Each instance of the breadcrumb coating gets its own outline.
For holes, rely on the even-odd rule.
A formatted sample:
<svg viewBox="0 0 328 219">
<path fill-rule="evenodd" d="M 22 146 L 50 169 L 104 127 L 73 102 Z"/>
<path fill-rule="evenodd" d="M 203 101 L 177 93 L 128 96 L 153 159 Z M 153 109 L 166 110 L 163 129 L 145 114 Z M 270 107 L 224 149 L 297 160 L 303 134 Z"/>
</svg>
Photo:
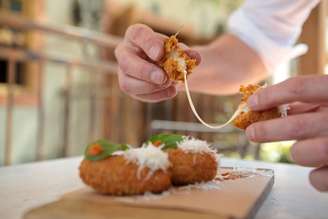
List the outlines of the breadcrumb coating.
<svg viewBox="0 0 328 219">
<path fill-rule="evenodd" d="M 188 54 L 179 47 L 178 42 L 178 41 L 175 35 L 174 35 L 170 37 L 165 41 L 164 46 L 165 55 L 163 59 L 160 64 L 160 65 L 164 70 L 167 74 L 170 80 L 175 81 L 184 81 L 184 71 L 186 71 L 188 76 L 191 73 L 195 66 L 196 67 L 197 63 L 196 59 L 191 58 Z"/>
<path fill-rule="evenodd" d="M 276 107 L 271 109 L 263 111 L 252 111 L 247 108 L 247 110 L 242 112 L 235 118 L 233 122 L 234 126 L 244 130 L 250 125 L 253 123 L 261 121 L 269 120 L 271 119 L 278 118 L 281 116 L 278 108 Z M 258 85 L 249 85 L 247 86 L 241 86 L 240 89 L 240 93 L 243 95 L 241 101 L 242 102 L 246 103 L 249 97 L 253 94 L 259 89 L 262 87 Z"/>
<path fill-rule="evenodd" d="M 168 189 L 171 185 L 171 175 L 170 171 L 158 170 L 152 173 L 150 169 L 146 167 L 140 170 L 138 165 L 127 160 L 122 156 L 112 156 L 103 160 L 93 161 L 84 159 L 81 163 L 80 168 L 80 177 L 84 183 L 88 185 L 100 193 L 111 195 L 135 195 L 142 194 L 146 192 L 159 193 Z"/>
<path fill-rule="evenodd" d="M 257 90 L 261 88 L 261 86 L 259 85 L 253 85 L 251 84 L 247 86 L 241 85 L 239 91 L 242 95 L 242 97 L 241 101 L 243 102 L 247 102 L 248 98 L 257 91 Z"/>
<path fill-rule="evenodd" d="M 215 155 L 211 153 L 189 153 L 178 148 L 179 149 L 169 149 L 168 152 L 170 161 L 172 165 L 171 167 L 172 175 L 172 181 L 173 185 L 184 185 L 202 182 L 210 181 L 214 179 L 217 173 L 218 164 Z"/>
</svg>

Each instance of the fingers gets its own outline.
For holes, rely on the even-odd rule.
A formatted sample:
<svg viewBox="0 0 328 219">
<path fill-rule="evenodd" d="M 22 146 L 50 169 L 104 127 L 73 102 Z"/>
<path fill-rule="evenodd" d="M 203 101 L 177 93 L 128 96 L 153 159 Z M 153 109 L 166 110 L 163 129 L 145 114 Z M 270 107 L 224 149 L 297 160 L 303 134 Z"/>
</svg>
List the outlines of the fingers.
<svg viewBox="0 0 328 219">
<path fill-rule="evenodd" d="M 187 53 L 188 56 L 194 59 L 196 59 L 196 64 L 199 65 L 201 61 L 201 57 L 199 53 L 197 51 L 189 49 L 185 49 L 187 50 L 183 50 Z"/>
<path fill-rule="evenodd" d="M 185 54 L 186 52 L 188 56 L 194 59 L 196 59 L 196 64 L 199 65 L 201 61 L 201 57 L 199 53 L 200 52 L 198 52 L 195 50 L 190 49 L 187 45 L 183 43 L 179 43 L 179 47 L 184 50 Z"/>
<path fill-rule="evenodd" d="M 155 32 L 150 28 L 145 25 L 137 24 L 129 27 L 125 35 L 125 40 L 118 45 L 115 50 L 115 54 L 119 67 L 119 73 L 118 71 L 120 88 L 126 93 L 137 99 L 149 102 L 157 102 L 171 98 L 175 96 L 177 92 L 176 87 L 172 85 L 163 69 L 156 64 L 164 57 L 164 42 L 167 37 Z M 191 57 L 196 59 L 199 64 L 200 61 L 200 55 L 195 51 L 190 50 L 188 47 L 185 47 L 187 52 Z"/>
<path fill-rule="evenodd" d="M 328 114 L 324 112 L 319 112 L 317 113 L 311 113 L 294 115 L 286 117 L 260 122 L 255 123 L 249 126 L 246 130 L 246 134 L 249 139 L 256 142 L 260 142 L 277 141 L 286 140 L 303 139 L 313 137 L 317 137 L 322 136 L 328 132 Z"/>
<path fill-rule="evenodd" d="M 294 102 L 296 103 L 289 104 L 288 107 L 289 107 L 288 114 L 290 115 L 295 114 L 299 114 L 304 113 L 313 112 L 317 111 L 320 107 L 322 105 L 318 104 L 305 103 L 299 102 Z"/>
<path fill-rule="evenodd" d="M 310 182 L 317 190 L 322 191 L 328 191 L 328 137 L 321 137 L 323 138 L 318 138 L 305 140 L 295 143 L 291 149 L 291 154 L 292 158 L 297 164 L 305 166 L 316 167 L 321 167 L 314 170 L 310 173 Z"/>
<path fill-rule="evenodd" d="M 311 183 L 317 190 L 322 191 L 328 191 L 328 167 L 326 166 L 313 170 L 310 174 L 310 181 Z"/>
<path fill-rule="evenodd" d="M 295 162 L 296 163 L 300 165 L 314 167 L 319 167 L 323 165 L 328 165 L 328 137 L 323 137 L 325 138 L 319 138 L 311 139 L 300 141 L 294 144 L 291 149 L 291 154 L 292 158 Z"/>
<path fill-rule="evenodd" d="M 120 89 L 124 92 L 130 95 L 136 95 L 147 94 L 163 90 L 170 86 L 171 84 L 169 81 L 161 86 L 134 78 L 127 75 L 121 72 L 119 72 L 118 77 Z"/>
<path fill-rule="evenodd" d="M 172 85 L 167 88 L 163 90 L 159 91 L 149 94 L 135 95 L 134 98 L 142 101 L 156 103 L 154 102 L 159 102 L 170 99 L 177 95 L 177 91 L 175 87 L 175 86 Z"/>
<path fill-rule="evenodd" d="M 134 50 L 123 44 L 118 46 L 118 47 L 115 51 L 115 53 L 121 72 L 134 78 L 152 83 L 154 83 L 160 85 L 164 83 L 167 79 L 166 75 L 162 69 L 156 65 L 141 58 Z"/>
<path fill-rule="evenodd" d="M 309 102 L 315 102 L 328 101 L 328 78 L 327 74 L 322 76 L 310 76 L 294 77 L 276 85 L 261 89 L 249 98 L 248 103 L 249 107 L 253 110 L 262 110 L 267 109 L 278 106 L 282 104 L 288 103 L 296 101 Z"/>
<path fill-rule="evenodd" d="M 160 60 L 164 55 L 164 43 L 165 37 L 159 34 L 154 32 L 152 29 L 145 25 L 141 24 L 137 24 L 130 26 L 127 30 L 125 35 L 125 39 L 129 42 L 143 50 L 146 55 L 151 59 L 154 61 L 160 61 Z"/>
</svg>

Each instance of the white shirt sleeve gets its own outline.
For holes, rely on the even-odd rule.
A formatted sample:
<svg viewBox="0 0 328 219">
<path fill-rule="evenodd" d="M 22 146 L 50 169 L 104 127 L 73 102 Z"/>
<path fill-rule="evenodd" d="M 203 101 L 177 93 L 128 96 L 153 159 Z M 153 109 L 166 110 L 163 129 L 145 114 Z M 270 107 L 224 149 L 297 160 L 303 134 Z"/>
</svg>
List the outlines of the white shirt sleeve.
<svg viewBox="0 0 328 219">
<path fill-rule="evenodd" d="M 318 4 L 319 0 L 246 0 L 242 6 L 230 16 L 228 24 L 229 31 L 238 37 L 252 48 L 255 49 L 262 59 L 269 72 L 274 72 L 280 65 L 289 61 L 295 53 L 294 45 L 300 34 L 304 23 L 313 8 Z"/>
</svg>

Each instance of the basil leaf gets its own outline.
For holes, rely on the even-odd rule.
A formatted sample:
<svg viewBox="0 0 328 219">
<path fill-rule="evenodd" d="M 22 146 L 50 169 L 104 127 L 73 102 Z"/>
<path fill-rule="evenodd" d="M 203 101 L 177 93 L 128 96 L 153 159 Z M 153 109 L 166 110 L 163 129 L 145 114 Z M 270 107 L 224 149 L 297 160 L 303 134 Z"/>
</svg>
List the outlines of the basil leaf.
<svg viewBox="0 0 328 219">
<path fill-rule="evenodd" d="M 88 145 L 86 149 L 84 154 L 86 159 L 94 161 L 101 160 L 105 159 L 111 156 L 114 152 L 119 151 L 124 151 L 128 149 L 129 148 L 127 144 L 114 144 L 105 139 L 101 139 Z M 89 152 L 91 148 L 95 146 L 95 145 L 99 145 L 100 146 L 102 150 L 99 154 L 95 155 L 90 154 Z"/>
<path fill-rule="evenodd" d="M 165 145 L 164 146 L 162 149 L 164 150 L 172 148 L 173 149 L 177 148 L 177 143 L 183 140 L 184 136 L 183 135 L 173 134 L 157 134 L 159 135 L 154 135 L 150 137 L 149 141 L 153 143 L 158 142 L 158 141 Z"/>
</svg>

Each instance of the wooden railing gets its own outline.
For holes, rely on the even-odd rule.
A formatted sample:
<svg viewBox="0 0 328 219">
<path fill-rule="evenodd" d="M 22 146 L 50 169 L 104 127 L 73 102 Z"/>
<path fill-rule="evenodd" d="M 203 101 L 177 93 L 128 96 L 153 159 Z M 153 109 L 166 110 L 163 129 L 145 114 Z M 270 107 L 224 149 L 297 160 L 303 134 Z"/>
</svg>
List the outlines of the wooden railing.
<svg viewBox="0 0 328 219">
<path fill-rule="evenodd" d="M 65 58 L 61 56 L 50 55 L 39 51 L 32 51 L 25 48 L 21 49 L 0 45 L 0 58 L 8 60 L 7 76 L 8 80 L 6 85 L 7 93 L 5 136 L 4 155 L 4 165 L 10 165 L 12 162 L 12 148 L 13 120 L 14 103 L 15 75 L 15 63 L 19 61 L 33 62 L 37 63 L 40 69 L 43 69 L 43 65 L 49 62 L 65 66 L 67 70 L 66 72 L 65 85 L 66 90 L 69 91 L 72 84 L 71 74 L 75 68 L 79 68 L 87 70 L 97 74 L 115 73 L 117 68 L 116 63 L 109 61 L 92 61 L 85 59 L 79 59 Z M 32 21 L 18 15 L 6 13 L 0 13 L 0 26 L 11 28 L 24 31 L 39 31 L 41 34 L 54 35 L 79 42 L 82 49 L 87 43 L 101 48 L 113 48 L 120 42 L 120 38 L 114 36 L 102 34 L 71 26 L 57 26 L 39 22 Z M 45 107 L 43 99 L 44 87 L 42 74 L 41 70 L 38 81 L 37 100 L 38 98 L 37 109 L 37 137 L 36 158 L 39 160 L 43 159 L 41 152 L 43 147 L 45 127 Z M 69 92 L 65 92 L 65 109 L 63 133 L 64 142 L 63 153 L 67 150 L 69 140 L 68 137 L 69 130 L 67 122 L 69 121 L 70 113 L 70 96 Z M 90 107 L 96 107 L 92 103 Z M 89 126 L 95 128 L 92 124 Z M 90 130 L 90 134 L 94 131 Z"/>
</svg>

